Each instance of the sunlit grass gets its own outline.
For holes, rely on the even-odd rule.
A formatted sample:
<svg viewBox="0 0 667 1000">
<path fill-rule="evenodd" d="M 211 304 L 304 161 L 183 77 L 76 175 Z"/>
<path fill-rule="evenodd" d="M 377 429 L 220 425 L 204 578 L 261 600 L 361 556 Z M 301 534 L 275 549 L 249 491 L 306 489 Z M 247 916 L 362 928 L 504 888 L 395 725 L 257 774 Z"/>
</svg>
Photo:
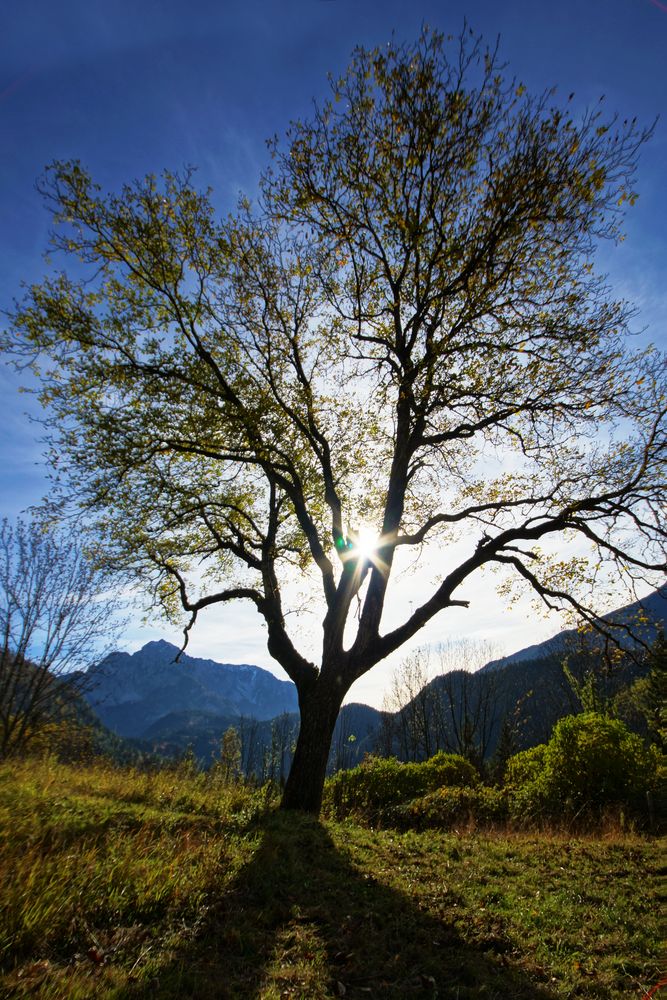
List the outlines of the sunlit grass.
<svg viewBox="0 0 667 1000">
<path fill-rule="evenodd" d="M 183 926 L 198 921 L 211 893 L 218 890 L 243 862 L 249 848 L 241 837 L 230 834 L 248 821 L 244 811 L 255 807 L 250 795 L 233 788 L 206 787 L 200 779 L 168 772 L 149 774 L 105 768 L 69 768 L 47 760 L 0 769 L 0 823 L 3 845 L 0 884 L 3 917 L 0 926 L 0 957 L 5 970 L 14 967 L 17 988 L 23 977 L 27 984 L 55 962 L 97 967 L 158 933 L 169 935 L 176 920 Z"/>
<path fill-rule="evenodd" d="M 375 831 L 350 822 L 321 824 L 306 817 L 268 812 L 265 795 L 182 772 L 147 774 L 101 766 L 74 768 L 47 761 L 0 767 L 0 956 L 0 995 L 52 998 L 229 998 L 434 997 L 609 998 L 639 997 L 658 980 L 659 917 L 657 871 L 661 848 L 657 842 L 621 834 L 603 839 L 537 835 Z"/>
</svg>

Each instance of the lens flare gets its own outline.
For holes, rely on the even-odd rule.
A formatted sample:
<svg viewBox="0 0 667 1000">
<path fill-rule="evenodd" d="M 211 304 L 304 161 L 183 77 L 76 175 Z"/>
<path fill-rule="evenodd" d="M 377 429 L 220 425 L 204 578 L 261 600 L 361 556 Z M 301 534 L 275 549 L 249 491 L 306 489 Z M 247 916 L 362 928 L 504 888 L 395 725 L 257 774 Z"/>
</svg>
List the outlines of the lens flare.
<svg viewBox="0 0 667 1000">
<path fill-rule="evenodd" d="M 375 531 L 369 526 L 362 523 L 355 534 L 354 544 L 354 548 L 357 554 L 363 559 L 368 560 L 372 560 L 377 551 L 379 544 L 379 538 Z"/>
</svg>

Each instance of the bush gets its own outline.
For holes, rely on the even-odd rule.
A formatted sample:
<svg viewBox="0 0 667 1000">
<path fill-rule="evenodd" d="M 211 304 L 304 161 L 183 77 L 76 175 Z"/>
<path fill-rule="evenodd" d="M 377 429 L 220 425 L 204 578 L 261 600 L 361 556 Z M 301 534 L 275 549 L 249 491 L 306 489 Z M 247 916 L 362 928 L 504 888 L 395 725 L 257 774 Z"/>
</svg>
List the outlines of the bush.
<svg viewBox="0 0 667 1000">
<path fill-rule="evenodd" d="M 91 727 L 84 726 L 71 719 L 44 721 L 40 724 L 28 728 L 25 744 L 26 756 L 38 758 L 51 757 L 64 763 L 89 762 L 95 757 L 94 733 Z"/>
<path fill-rule="evenodd" d="M 448 753 L 440 751 L 423 763 L 414 766 L 418 767 L 425 780 L 425 788 L 429 791 L 447 786 L 454 787 L 478 786 L 480 782 L 480 777 L 478 771 L 472 763 L 458 754 Z"/>
<path fill-rule="evenodd" d="M 474 766 L 460 756 L 439 752 L 427 761 L 420 763 L 401 763 L 395 758 L 368 757 L 354 769 L 340 771 L 325 783 L 323 810 L 338 819 L 354 814 L 370 820 L 377 818 L 382 810 L 414 799 L 443 786 L 476 786 L 479 782 L 479 776 Z"/>
<path fill-rule="evenodd" d="M 457 826 L 478 825 L 486 825 L 506 821 L 508 814 L 507 795 L 499 789 L 482 786 L 477 787 L 443 787 L 411 802 L 389 808 L 381 814 L 383 825 L 395 826 L 400 829 L 414 829 L 421 830 L 430 828 L 449 829 Z"/>
<path fill-rule="evenodd" d="M 505 788 L 511 791 L 517 791 L 538 778 L 544 770 L 547 745 L 541 744 L 516 754 L 507 761 L 504 784 Z"/>
<path fill-rule="evenodd" d="M 644 812 L 646 791 L 657 791 L 660 756 L 655 747 L 647 748 L 637 734 L 631 733 L 622 722 L 592 713 L 562 718 L 556 725 L 548 744 L 516 755 L 508 763 L 506 785 L 510 798 L 512 815 L 518 818 L 600 817 L 610 807 L 622 807 L 633 812 Z"/>
</svg>

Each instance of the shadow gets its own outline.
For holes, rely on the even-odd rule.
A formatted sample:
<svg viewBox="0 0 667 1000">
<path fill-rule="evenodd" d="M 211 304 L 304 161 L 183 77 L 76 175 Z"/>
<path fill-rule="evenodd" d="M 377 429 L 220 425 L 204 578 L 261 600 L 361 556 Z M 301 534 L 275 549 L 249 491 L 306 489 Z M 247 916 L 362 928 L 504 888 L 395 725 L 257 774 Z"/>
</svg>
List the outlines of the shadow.
<svg viewBox="0 0 667 1000">
<path fill-rule="evenodd" d="M 527 976 L 518 966 L 508 939 L 489 933 L 475 945 L 465 941 L 449 909 L 438 916 L 438 902 L 431 899 L 430 911 L 421 909 L 417 900 L 377 880 L 334 844 L 327 830 L 315 819 L 281 812 L 263 821 L 260 847 L 219 901 L 210 908 L 194 939 L 183 944 L 168 966 L 158 969 L 152 981 L 114 995 L 135 999 L 193 997 L 202 1000 L 255 1000 L 261 996 L 309 998 L 344 997 L 350 1000 L 424 998 L 443 1000 L 472 1000 L 480 997 L 525 1000 L 554 1000 L 556 994 Z M 441 897 L 447 902 L 445 886 Z M 471 915 L 462 908 L 462 917 Z"/>
</svg>

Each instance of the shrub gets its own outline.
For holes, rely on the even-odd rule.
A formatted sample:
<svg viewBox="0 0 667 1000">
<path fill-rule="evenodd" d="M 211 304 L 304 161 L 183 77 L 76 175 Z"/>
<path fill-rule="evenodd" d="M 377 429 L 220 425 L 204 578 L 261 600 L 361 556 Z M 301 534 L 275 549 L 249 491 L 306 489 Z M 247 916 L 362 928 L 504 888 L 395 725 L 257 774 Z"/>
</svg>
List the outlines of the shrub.
<svg viewBox="0 0 667 1000">
<path fill-rule="evenodd" d="M 487 825 L 506 820 L 508 815 L 507 794 L 499 789 L 482 786 L 476 787 L 443 787 L 413 801 L 389 808 L 381 814 L 383 825 L 390 825 L 402 829 L 414 829 L 421 830 L 430 828 L 447 829 L 463 825 Z"/>
<path fill-rule="evenodd" d="M 48 720 L 29 728 L 25 744 L 27 755 L 35 758 L 52 757 L 63 762 L 89 762 L 95 756 L 94 733 L 91 727 L 79 724 L 74 719 L 63 719 L 59 720 Z"/>
<path fill-rule="evenodd" d="M 552 819 L 562 816 L 599 817 L 608 807 L 619 806 L 636 812 L 645 809 L 645 792 L 657 790 L 660 756 L 655 747 L 647 748 L 636 734 L 630 732 L 622 722 L 592 713 L 562 718 L 556 725 L 548 744 L 517 755 L 509 761 L 506 784 L 510 796 L 512 814 L 519 818 L 542 817 Z"/>
<path fill-rule="evenodd" d="M 479 782 L 479 776 L 474 766 L 460 756 L 441 752 L 423 763 L 401 763 L 395 758 L 368 757 L 354 769 L 341 771 L 328 780 L 325 786 L 323 808 L 328 814 L 340 819 L 352 813 L 370 819 L 377 818 L 381 810 L 414 799 L 442 786 L 476 786 Z"/>
<path fill-rule="evenodd" d="M 435 755 L 423 763 L 416 765 L 425 779 L 425 788 L 429 791 L 446 786 L 461 787 L 478 785 L 480 781 L 479 773 L 471 762 L 460 755 L 438 751 Z"/>
<path fill-rule="evenodd" d="M 519 752 L 508 760 L 506 767 L 504 787 L 514 793 L 531 782 L 537 780 L 542 773 L 545 766 L 546 744 L 541 744 L 524 751 Z"/>
</svg>

